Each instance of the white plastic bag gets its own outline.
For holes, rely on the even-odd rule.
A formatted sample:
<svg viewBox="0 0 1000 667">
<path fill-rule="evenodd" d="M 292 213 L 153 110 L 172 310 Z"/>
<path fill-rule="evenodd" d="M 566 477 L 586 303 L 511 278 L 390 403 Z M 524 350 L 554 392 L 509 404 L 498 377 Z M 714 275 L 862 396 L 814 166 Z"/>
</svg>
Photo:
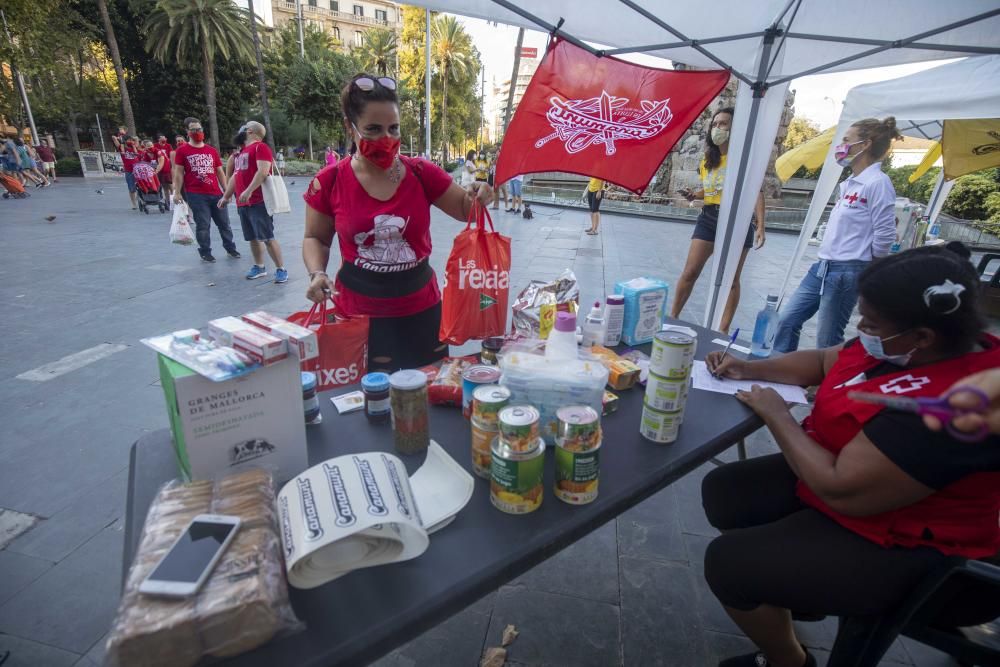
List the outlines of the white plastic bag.
<svg viewBox="0 0 1000 667">
<path fill-rule="evenodd" d="M 281 176 L 276 173 L 272 173 L 262 183 L 261 188 L 266 210 L 268 214 L 272 216 L 276 214 L 286 213 L 290 213 L 290 203 L 288 193 L 284 182 Z"/>
<path fill-rule="evenodd" d="M 195 236 L 192 230 L 192 218 L 189 207 L 184 201 L 176 204 L 173 211 L 172 221 L 169 232 L 169 238 L 172 243 L 183 245 L 192 245 L 195 241 Z"/>
</svg>

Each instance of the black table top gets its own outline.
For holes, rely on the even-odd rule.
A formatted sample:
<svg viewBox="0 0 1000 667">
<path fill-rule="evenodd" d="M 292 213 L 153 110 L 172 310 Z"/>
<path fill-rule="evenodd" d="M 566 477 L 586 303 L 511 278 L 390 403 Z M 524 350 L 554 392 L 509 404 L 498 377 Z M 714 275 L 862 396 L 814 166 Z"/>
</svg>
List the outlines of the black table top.
<svg viewBox="0 0 1000 667">
<path fill-rule="evenodd" d="M 536 565 L 673 482 L 759 428 L 763 421 L 731 396 L 692 389 L 677 442 L 657 445 L 638 434 L 644 388 L 637 386 L 619 393 L 619 409 L 602 420 L 604 434 L 598 499 L 588 505 L 572 506 L 553 496 L 553 456 L 546 451 L 545 494 L 541 507 L 531 514 L 515 516 L 499 512 L 490 502 L 488 481 L 476 477 L 473 497 L 451 524 L 432 536 L 427 552 L 412 561 L 359 570 L 312 590 L 290 589 L 295 612 L 308 626 L 304 632 L 276 641 L 228 661 L 240 665 L 331 665 L 366 664 L 432 627 Z M 168 428 L 144 436 L 133 446 L 131 454 L 125 540 L 125 568 L 131 563 L 149 506 L 160 485 L 178 475 Z M 346 453 L 373 451 L 394 452 L 389 424 L 371 425 L 361 411 L 340 416 L 328 398 L 337 391 L 322 396 L 323 425 L 307 427 L 310 466 Z M 457 408 L 431 407 L 431 437 L 471 473 L 470 427 Z M 710 342 L 720 334 L 695 326 L 699 333 L 697 359 L 720 347 Z M 411 474 L 423 463 L 424 454 L 401 457 Z"/>
</svg>

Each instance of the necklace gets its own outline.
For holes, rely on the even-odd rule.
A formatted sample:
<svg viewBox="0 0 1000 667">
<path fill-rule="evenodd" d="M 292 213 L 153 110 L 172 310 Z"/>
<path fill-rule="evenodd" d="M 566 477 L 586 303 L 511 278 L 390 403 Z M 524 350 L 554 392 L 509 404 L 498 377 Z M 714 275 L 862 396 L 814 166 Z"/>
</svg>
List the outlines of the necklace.
<svg viewBox="0 0 1000 667">
<path fill-rule="evenodd" d="M 399 183 L 402 177 L 401 168 L 401 161 L 397 155 L 394 159 L 392 166 L 387 170 L 385 172 L 389 179 L 393 183 Z M 361 158 L 357 152 L 353 156 L 353 160 L 360 160 Z"/>
</svg>

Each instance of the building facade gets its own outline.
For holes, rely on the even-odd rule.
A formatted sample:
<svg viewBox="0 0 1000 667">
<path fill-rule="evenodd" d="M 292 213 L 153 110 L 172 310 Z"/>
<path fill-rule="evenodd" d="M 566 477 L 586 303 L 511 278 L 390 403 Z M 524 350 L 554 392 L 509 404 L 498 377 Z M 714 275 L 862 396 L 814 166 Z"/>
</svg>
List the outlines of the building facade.
<svg viewBox="0 0 1000 667">
<path fill-rule="evenodd" d="M 402 8 L 395 3 L 382 0 L 298 0 L 301 4 L 303 18 L 305 23 L 316 27 L 328 33 L 343 49 L 363 46 L 363 34 L 365 30 L 375 27 L 383 27 L 398 31 L 402 29 Z M 275 27 L 280 27 L 288 21 L 294 22 L 297 18 L 298 6 L 296 0 L 270 0 Z"/>
<path fill-rule="evenodd" d="M 493 85 L 493 106 L 487 115 L 489 125 L 492 131 L 492 137 L 496 140 L 501 139 L 504 132 L 504 119 L 510 87 L 510 79 L 509 77 L 501 83 Z M 522 55 L 519 65 L 517 78 L 514 88 L 514 93 L 511 117 L 512 118 L 521 100 L 532 77 L 540 64 L 539 57 L 530 58 Z"/>
</svg>

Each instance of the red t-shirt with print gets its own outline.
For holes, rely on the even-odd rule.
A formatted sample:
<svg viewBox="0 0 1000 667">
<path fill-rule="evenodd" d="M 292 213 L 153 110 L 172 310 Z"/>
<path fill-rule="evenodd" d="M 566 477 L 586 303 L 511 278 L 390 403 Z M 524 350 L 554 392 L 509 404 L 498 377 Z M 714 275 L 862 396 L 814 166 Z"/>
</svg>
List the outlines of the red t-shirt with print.
<svg viewBox="0 0 1000 667">
<path fill-rule="evenodd" d="M 162 155 L 164 162 L 161 173 L 168 174 L 171 172 L 170 154 L 171 148 L 168 143 L 164 145 L 156 144 L 153 148 L 153 157 L 152 162 L 155 170 L 158 163 L 158 160 Z"/>
<path fill-rule="evenodd" d="M 251 195 L 246 203 L 240 202 L 239 197 L 251 183 L 258 171 L 257 161 L 274 162 L 273 155 L 268 145 L 262 141 L 257 141 L 244 147 L 234 157 L 234 175 L 236 179 L 235 195 L 238 207 L 251 206 L 256 204 L 263 203 L 262 187 L 258 187 Z"/>
<path fill-rule="evenodd" d="M 215 195 L 223 194 L 216 173 L 216 169 L 222 167 L 222 162 L 218 152 L 214 147 L 206 144 L 197 148 L 186 142 L 175 150 L 174 163 L 184 168 L 184 180 L 183 189 L 188 193 Z"/>
<path fill-rule="evenodd" d="M 443 169 L 424 159 L 404 159 L 404 175 L 392 197 L 385 201 L 378 200 L 367 193 L 357 179 L 349 158 L 321 170 L 312 181 L 303 198 L 310 207 L 333 218 L 343 262 L 352 264 L 361 269 L 381 273 L 393 273 L 414 268 L 429 258 L 432 248 L 430 230 L 430 206 L 452 185 L 452 178 Z M 419 290 L 403 297 L 385 298 L 365 296 L 346 288 L 340 281 L 336 281 L 336 306 L 347 315 L 364 314 L 377 317 L 402 317 L 416 314 L 438 303 L 442 297 L 435 277 Z M 411 166 L 421 171 L 418 178 Z"/>
<path fill-rule="evenodd" d="M 118 151 L 122 158 L 124 173 L 132 173 L 135 163 L 141 160 L 143 153 L 135 148 L 131 148 L 124 144 L 118 145 Z"/>
</svg>

